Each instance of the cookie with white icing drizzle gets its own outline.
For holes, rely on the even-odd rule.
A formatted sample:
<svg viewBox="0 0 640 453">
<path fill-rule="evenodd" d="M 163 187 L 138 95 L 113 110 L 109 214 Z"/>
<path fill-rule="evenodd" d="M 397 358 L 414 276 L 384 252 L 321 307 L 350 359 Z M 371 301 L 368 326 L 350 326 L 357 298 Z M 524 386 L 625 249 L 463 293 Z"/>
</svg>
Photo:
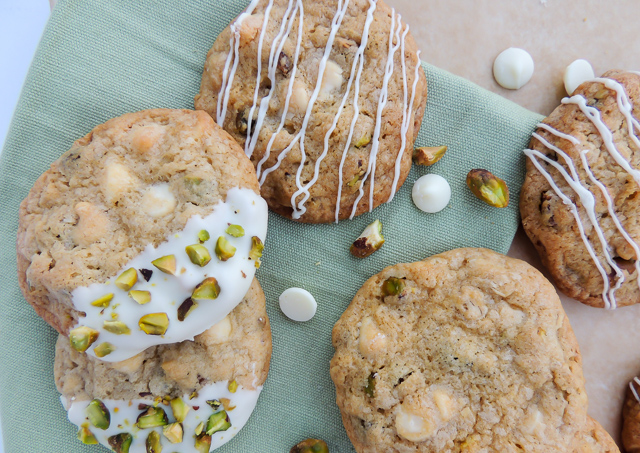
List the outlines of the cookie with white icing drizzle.
<svg viewBox="0 0 640 453">
<path fill-rule="evenodd" d="M 539 125 L 530 143 L 530 149 L 525 150 L 527 172 L 520 199 L 520 209 L 524 228 L 557 286 L 566 294 L 588 305 L 612 309 L 640 302 L 640 223 L 637 218 L 640 208 L 640 75 L 616 70 L 584 83 Z"/>
<path fill-rule="evenodd" d="M 426 81 L 414 40 L 398 14 L 381 0 L 343 0 L 320 2 L 305 0 L 253 0 L 246 10 L 222 32 L 209 52 L 205 63 L 200 92 L 195 99 L 195 108 L 205 110 L 242 145 L 256 168 L 263 196 L 273 211 L 302 222 L 331 222 L 361 214 L 391 200 L 406 178 L 411 165 L 411 151 L 421 123 L 426 101 Z"/>
<path fill-rule="evenodd" d="M 203 438 L 201 442 L 211 441 L 211 448 L 215 448 L 232 439 L 247 421 L 254 408 L 268 373 L 271 350 L 271 333 L 265 306 L 265 297 L 258 282 L 255 278 L 242 302 L 220 322 L 196 337 L 194 341 L 152 347 L 125 361 L 108 363 L 75 351 L 64 336 L 60 336 L 56 346 L 55 381 L 70 420 L 82 430 L 83 425 L 101 444 L 112 448 L 119 434 L 121 440 L 131 436 L 130 450 L 114 450 L 146 453 L 145 442 L 154 430 L 164 451 L 183 452 L 210 451 L 195 448 L 196 427 L 202 422 L 206 433 L 208 419 L 213 416 L 219 423 L 209 439 Z M 157 427 L 152 417 L 138 418 L 148 410 L 148 406 L 156 406 Z M 89 404 L 94 400 L 99 400 L 103 407 L 97 403 Z M 171 425 L 177 421 L 181 426 Z"/>
<path fill-rule="evenodd" d="M 237 143 L 204 112 L 158 109 L 127 114 L 98 126 L 76 142 L 38 180 L 21 206 L 17 245 L 19 280 L 25 297 L 42 317 L 62 334 L 68 336 L 76 349 L 109 361 L 122 361 L 153 345 L 174 343 L 193 338 L 224 318 L 242 299 L 253 278 L 266 234 L 267 206 L 261 197 L 255 171 Z"/>
</svg>

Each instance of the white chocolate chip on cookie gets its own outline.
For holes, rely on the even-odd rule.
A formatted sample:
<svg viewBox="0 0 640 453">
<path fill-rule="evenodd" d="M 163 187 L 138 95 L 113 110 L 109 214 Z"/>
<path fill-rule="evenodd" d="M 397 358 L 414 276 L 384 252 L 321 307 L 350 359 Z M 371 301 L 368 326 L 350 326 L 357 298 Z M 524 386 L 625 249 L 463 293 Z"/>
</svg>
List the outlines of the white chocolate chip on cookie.
<svg viewBox="0 0 640 453">
<path fill-rule="evenodd" d="M 171 191 L 169 185 L 165 183 L 161 183 L 150 187 L 143 196 L 142 205 L 144 212 L 154 218 L 160 218 L 173 212 L 177 204 L 176 198 Z"/>
<path fill-rule="evenodd" d="M 385 334 L 380 331 L 374 320 L 370 317 L 365 317 L 362 321 L 360 328 L 359 349 L 362 354 L 366 357 L 373 357 L 386 349 L 387 343 L 387 338 Z"/>
<path fill-rule="evenodd" d="M 120 200 L 123 194 L 128 190 L 137 186 L 138 184 L 137 178 L 122 164 L 115 162 L 111 162 L 107 164 L 105 175 L 105 180 L 103 190 L 106 199 L 109 204 L 113 205 Z"/>
</svg>

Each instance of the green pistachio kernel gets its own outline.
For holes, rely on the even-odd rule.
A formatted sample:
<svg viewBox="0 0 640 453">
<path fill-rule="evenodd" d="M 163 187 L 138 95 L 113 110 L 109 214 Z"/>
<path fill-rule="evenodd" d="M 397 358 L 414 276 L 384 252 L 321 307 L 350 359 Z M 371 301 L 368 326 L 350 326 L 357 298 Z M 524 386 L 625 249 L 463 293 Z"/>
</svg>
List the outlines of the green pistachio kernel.
<svg viewBox="0 0 640 453">
<path fill-rule="evenodd" d="M 231 226 L 230 224 L 226 230 L 226 233 L 234 237 L 243 237 L 245 233 L 243 227 L 239 225 L 236 225 L 232 224 Z"/>
</svg>

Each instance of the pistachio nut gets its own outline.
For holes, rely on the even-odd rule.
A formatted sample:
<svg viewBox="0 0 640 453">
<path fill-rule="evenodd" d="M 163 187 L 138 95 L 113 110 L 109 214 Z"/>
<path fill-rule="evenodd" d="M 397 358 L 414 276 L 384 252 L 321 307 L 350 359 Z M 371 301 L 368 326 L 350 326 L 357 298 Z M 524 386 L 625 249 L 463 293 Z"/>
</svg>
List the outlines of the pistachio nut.
<svg viewBox="0 0 640 453">
<path fill-rule="evenodd" d="M 200 244 L 186 246 L 185 250 L 191 262 L 196 265 L 202 267 L 209 263 L 211 259 L 211 257 L 207 249 L 204 245 Z"/>
<path fill-rule="evenodd" d="M 264 245 L 262 241 L 259 237 L 253 235 L 252 240 L 252 247 L 250 250 L 249 254 L 249 258 L 258 261 L 262 256 L 264 248 Z"/>
<path fill-rule="evenodd" d="M 197 437 L 199 435 L 203 432 L 205 426 L 204 422 L 200 422 L 196 427 L 194 431 Z"/>
<path fill-rule="evenodd" d="M 146 453 L 162 453 L 162 447 L 159 433 L 156 431 L 151 431 L 147 437 L 145 444 L 146 448 Z"/>
<path fill-rule="evenodd" d="M 361 148 L 367 145 L 371 142 L 372 136 L 369 132 L 367 132 L 358 139 L 355 141 L 354 146 L 357 148 Z"/>
<path fill-rule="evenodd" d="M 501 208 L 507 207 L 509 202 L 509 191 L 505 181 L 495 176 L 487 170 L 481 169 L 474 169 L 469 172 L 466 178 L 466 184 L 474 195 L 479 199 L 494 207 Z"/>
<path fill-rule="evenodd" d="M 78 439 L 83 443 L 89 445 L 93 445 L 98 444 L 98 441 L 91 431 L 86 426 L 82 426 L 84 427 L 81 427 L 77 434 Z"/>
<path fill-rule="evenodd" d="M 231 425 L 229 418 L 225 410 L 223 410 L 218 412 L 211 415 L 208 420 L 205 428 L 206 434 L 211 435 L 217 432 L 221 431 L 225 431 L 229 429 Z"/>
<path fill-rule="evenodd" d="M 324 441 L 317 439 L 307 439 L 297 444 L 291 448 L 290 453 L 330 453 L 327 445 Z"/>
<path fill-rule="evenodd" d="M 211 447 L 211 436 L 203 432 L 196 434 L 195 442 L 194 447 L 198 453 L 208 453 Z"/>
<path fill-rule="evenodd" d="M 108 307 L 110 303 L 114 296 L 114 294 L 113 293 L 109 293 L 91 302 L 92 306 L 104 308 Z"/>
<path fill-rule="evenodd" d="M 174 417 L 178 423 L 183 423 L 187 415 L 191 408 L 180 398 L 178 397 L 171 400 L 170 404 Z"/>
<path fill-rule="evenodd" d="M 236 380 L 232 380 L 228 385 L 228 389 L 230 393 L 234 393 L 237 391 L 238 387 Z"/>
<path fill-rule="evenodd" d="M 115 346 L 110 343 L 106 342 L 103 342 L 95 347 L 94 350 L 95 355 L 100 358 L 104 357 L 108 355 L 114 351 L 116 349 Z"/>
<path fill-rule="evenodd" d="M 360 258 L 368 257 L 369 256 L 380 248 L 385 242 L 384 238 L 381 232 L 382 230 L 382 223 L 378 220 L 376 220 L 368 225 L 363 232 L 354 242 L 350 247 L 350 251 L 353 256 Z"/>
<path fill-rule="evenodd" d="M 245 233 L 243 227 L 239 225 L 230 224 L 226 230 L 226 233 L 234 237 L 243 237 Z"/>
<path fill-rule="evenodd" d="M 131 332 L 127 325 L 120 321 L 104 321 L 103 328 L 107 331 L 114 334 L 119 335 L 129 335 Z"/>
<path fill-rule="evenodd" d="M 141 305 L 143 305 L 151 301 L 151 294 L 149 291 L 141 290 L 132 290 L 128 292 L 129 297 L 130 297 L 136 302 Z"/>
<path fill-rule="evenodd" d="M 438 146 L 434 147 L 419 147 L 414 149 L 413 156 L 413 162 L 418 165 L 426 166 L 430 166 L 436 163 L 443 157 L 447 150 L 447 146 Z"/>
<path fill-rule="evenodd" d="M 175 255 L 167 255 L 152 261 L 152 264 L 158 269 L 163 272 L 171 275 L 175 275 L 177 267 Z"/>
<path fill-rule="evenodd" d="M 110 412 L 101 400 L 97 399 L 93 399 L 86 408 L 85 412 L 91 424 L 95 427 L 104 430 L 108 429 L 110 425 Z"/>
<path fill-rule="evenodd" d="M 163 435 L 172 443 L 181 443 L 183 440 L 183 428 L 181 423 L 177 422 L 165 426 L 162 430 Z"/>
<path fill-rule="evenodd" d="M 137 274 L 137 270 L 134 268 L 129 268 L 117 277 L 115 281 L 115 285 L 119 288 L 125 291 L 129 291 L 136 283 L 138 278 Z"/>
<path fill-rule="evenodd" d="M 215 248 L 215 252 L 218 258 L 222 261 L 226 261 L 235 255 L 236 249 L 224 236 L 220 236 L 217 241 Z"/>
<path fill-rule="evenodd" d="M 87 350 L 97 339 L 99 335 L 98 331 L 86 326 L 80 326 L 70 331 L 69 336 L 71 346 L 78 352 L 83 352 Z"/>
<path fill-rule="evenodd" d="M 107 439 L 110 447 L 116 453 L 128 453 L 133 439 L 132 435 L 129 433 L 119 433 L 119 434 L 111 436 Z"/>
<path fill-rule="evenodd" d="M 166 426 L 168 423 L 168 419 L 166 414 L 164 410 L 160 407 L 148 406 L 145 411 L 140 414 L 137 418 L 135 426 L 140 429 L 155 428 L 153 427 Z"/>
<path fill-rule="evenodd" d="M 391 296 L 400 295 L 404 291 L 405 285 L 404 279 L 395 277 L 390 277 L 384 281 L 382 285 L 382 292 L 384 296 Z"/>
<path fill-rule="evenodd" d="M 210 239 L 210 235 L 208 231 L 203 229 L 198 233 L 198 240 L 202 243 L 203 243 Z"/>
<path fill-rule="evenodd" d="M 367 380 L 367 384 L 364 389 L 365 394 L 370 397 L 373 398 L 375 395 L 375 380 L 377 376 L 377 372 L 372 372 L 369 376 Z"/>
<path fill-rule="evenodd" d="M 220 293 L 220 287 L 217 281 L 214 277 L 208 277 L 195 287 L 192 293 L 191 299 L 194 301 L 203 301 L 216 299 Z"/>
<path fill-rule="evenodd" d="M 350 187 L 354 187 L 358 185 L 365 173 L 365 169 L 360 169 L 348 183 L 347 181 L 347 186 Z"/>
<path fill-rule="evenodd" d="M 207 400 L 206 403 L 215 410 L 218 410 L 220 407 L 222 403 L 218 400 L 216 399 L 212 399 L 214 400 Z"/>
<path fill-rule="evenodd" d="M 178 308 L 177 312 L 177 316 L 179 321 L 184 321 L 191 311 L 197 307 L 197 304 L 191 298 L 187 298 Z"/>
<path fill-rule="evenodd" d="M 151 313 L 141 317 L 138 324 L 139 324 L 140 329 L 144 331 L 147 335 L 163 335 L 167 331 L 169 324 L 169 319 L 166 313 Z"/>
</svg>

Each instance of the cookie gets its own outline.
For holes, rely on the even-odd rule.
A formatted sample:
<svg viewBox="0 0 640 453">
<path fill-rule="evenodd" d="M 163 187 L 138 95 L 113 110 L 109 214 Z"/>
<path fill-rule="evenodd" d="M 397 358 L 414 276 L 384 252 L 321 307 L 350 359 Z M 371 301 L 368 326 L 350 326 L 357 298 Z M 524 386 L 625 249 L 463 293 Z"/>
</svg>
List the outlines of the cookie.
<svg viewBox="0 0 640 453">
<path fill-rule="evenodd" d="M 413 147 L 422 119 L 426 102 L 427 85 L 415 42 L 399 15 L 381 0 L 321 1 L 256 0 L 220 34 L 207 56 L 199 94 L 195 98 L 195 107 L 206 111 L 242 145 L 256 168 L 263 196 L 272 210 L 288 218 L 310 223 L 329 222 L 361 214 L 391 200 L 408 175 Z"/>
<path fill-rule="evenodd" d="M 449 251 L 416 263 L 392 265 L 366 281 L 333 329 L 333 344 L 336 350 L 330 366 L 331 377 L 336 387 L 337 401 L 347 433 L 358 452 L 531 451 L 568 452 L 578 436 L 584 438 L 587 419 L 587 399 L 577 342 L 553 286 L 535 269 L 526 263 L 485 249 L 468 248 Z"/>
<path fill-rule="evenodd" d="M 217 412 L 215 419 L 225 420 L 231 425 L 221 424 L 224 429 L 212 434 L 211 446 L 215 448 L 232 439 L 247 421 L 254 408 L 268 373 L 271 350 L 271 333 L 265 306 L 265 297 L 259 284 L 255 278 L 242 302 L 220 322 L 190 341 L 169 345 L 154 346 L 122 362 L 105 362 L 78 352 L 72 348 L 65 336 L 60 336 L 56 346 L 55 380 L 71 422 L 81 428 L 83 424 L 100 443 L 111 448 L 116 440 L 111 436 L 132 437 L 131 452 L 146 451 L 144 444 L 154 430 L 166 450 L 194 451 L 195 429 L 200 422 L 207 423 L 210 416 Z M 164 424 L 153 429 L 139 429 L 133 425 L 144 423 L 139 416 L 147 412 L 148 406 L 155 406 L 165 414 L 156 414 Z M 109 426 L 96 424 L 88 417 L 93 409 L 88 407 L 91 401 L 98 399 L 102 405 L 102 411 L 109 414 Z M 176 446 L 170 439 L 178 440 L 182 436 L 183 442 Z M 182 424 L 181 428 L 169 425 L 177 421 Z M 186 407 L 186 417 L 181 417 Z"/>
<path fill-rule="evenodd" d="M 585 429 L 575 439 L 570 451 L 577 453 L 619 453 L 620 451 L 618 447 L 612 438 L 601 425 L 590 417 L 587 417 L 587 424 Z"/>
<path fill-rule="evenodd" d="M 153 345 L 180 342 L 204 331 L 222 319 L 241 301 L 253 278 L 266 232 L 267 206 L 261 198 L 254 169 L 236 142 L 203 112 L 158 109 L 127 114 L 98 126 L 78 141 L 41 176 L 21 205 L 17 245 L 19 281 L 25 297 L 42 317 L 63 335 L 69 335 L 75 348 L 108 361 L 122 361 Z"/>
<path fill-rule="evenodd" d="M 526 176 L 521 192 L 520 207 L 523 226 L 559 289 L 568 295 L 590 306 L 612 308 L 634 304 L 640 301 L 638 282 L 640 250 L 640 224 L 636 220 L 640 211 L 640 140 L 637 135 L 640 130 L 640 74 L 610 70 L 599 78 L 584 83 L 537 127 L 527 151 Z"/>
<path fill-rule="evenodd" d="M 627 453 L 636 453 L 640 452 L 640 379 L 636 378 L 629 383 L 629 387 L 627 388 L 622 410 L 622 414 L 623 422 L 621 438 L 624 449 Z"/>
</svg>

